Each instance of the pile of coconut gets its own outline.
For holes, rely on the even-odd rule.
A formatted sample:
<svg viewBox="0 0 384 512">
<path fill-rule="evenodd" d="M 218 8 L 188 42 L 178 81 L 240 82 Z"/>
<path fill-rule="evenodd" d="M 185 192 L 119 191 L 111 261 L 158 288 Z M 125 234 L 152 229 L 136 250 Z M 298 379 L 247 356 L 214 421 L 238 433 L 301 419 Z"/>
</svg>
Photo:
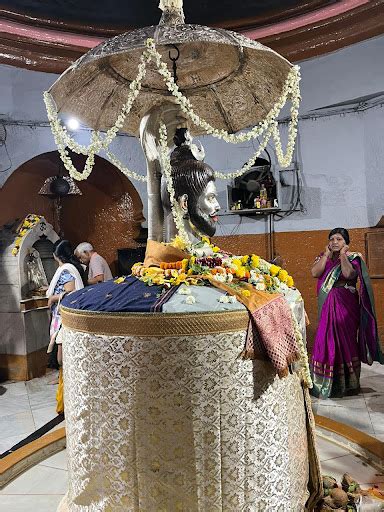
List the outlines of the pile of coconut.
<svg viewBox="0 0 384 512">
<path fill-rule="evenodd" d="M 348 473 L 344 473 L 340 487 L 335 478 L 328 476 L 323 476 L 323 497 L 316 510 L 318 512 L 334 512 L 338 511 L 359 512 L 377 512 L 384 511 L 384 493 L 377 488 L 372 488 L 364 490 L 360 486 Z"/>
</svg>

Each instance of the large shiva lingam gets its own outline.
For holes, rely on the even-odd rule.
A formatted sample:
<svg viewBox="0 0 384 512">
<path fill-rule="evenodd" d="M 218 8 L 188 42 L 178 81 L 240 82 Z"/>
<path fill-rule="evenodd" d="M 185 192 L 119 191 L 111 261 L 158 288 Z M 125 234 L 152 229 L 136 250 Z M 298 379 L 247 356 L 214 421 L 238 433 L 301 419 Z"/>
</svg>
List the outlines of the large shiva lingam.
<svg viewBox="0 0 384 512">
<path fill-rule="evenodd" d="M 311 385 L 306 355 L 304 304 L 288 272 L 253 255 L 231 255 L 211 243 L 219 208 L 214 180 L 238 177 L 249 169 L 271 138 L 275 143 L 277 157 L 281 165 L 289 164 L 295 140 L 299 92 L 299 70 L 270 49 L 229 31 L 184 24 L 181 0 L 163 0 L 161 24 L 120 35 L 91 50 L 64 73 L 45 96 L 49 119 L 62 160 L 72 177 L 83 180 L 91 173 L 95 154 L 102 150 L 128 178 L 147 181 L 149 237 L 145 261 L 134 264 L 131 275 L 73 292 L 62 300 L 63 369 L 69 480 L 68 493 L 59 507 L 59 511 L 210 511 L 312 510 L 319 490 L 319 467 L 313 440 L 313 421 L 307 388 Z M 226 174 L 213 170 L 204 160 L 204 149 L 193 142 L 192 136 L 204 132 L 232 144 L 260 137 L 261 144 L 242 169 Z M 108 148 L 118 131 L 139 135 L 147 163 L 146 177 L 126 168 Z M 60 114 L 74 115 L 93 128 L 90 146 L 79 146 L 61 125 Z M 283 153 L 276 118 L 288 98 L 292 102 L 287 151 Z M 67 148 L 87 155 L 86 167 L 80 173 L 72 164 Z M 170 48 L 176 56 L 167 59 Z"/>
</svg>

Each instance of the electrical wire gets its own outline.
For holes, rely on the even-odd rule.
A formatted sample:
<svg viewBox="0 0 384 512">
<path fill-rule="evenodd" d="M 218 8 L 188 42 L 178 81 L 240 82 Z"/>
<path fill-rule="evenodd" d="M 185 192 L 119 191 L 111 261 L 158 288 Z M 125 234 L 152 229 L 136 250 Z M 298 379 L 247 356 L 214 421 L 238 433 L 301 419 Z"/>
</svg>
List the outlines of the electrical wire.
<svg viewBox="0 0 384 512">
<path fill-rule="evenodd" d="M 12 160 L 9 154 L 6 142 L 7 138 L 7 132 L 6 128 L 4 124 L 1 125 L 4 131 L 4 134 L 2 138 L 1 136 L 0 143 L 0 147 L 4 146 L 5 151 L 9 161 L 9 164 L 7 168 L 0 170 L 0 173 L 6 173 L 12 166 Z"/>
</svg>

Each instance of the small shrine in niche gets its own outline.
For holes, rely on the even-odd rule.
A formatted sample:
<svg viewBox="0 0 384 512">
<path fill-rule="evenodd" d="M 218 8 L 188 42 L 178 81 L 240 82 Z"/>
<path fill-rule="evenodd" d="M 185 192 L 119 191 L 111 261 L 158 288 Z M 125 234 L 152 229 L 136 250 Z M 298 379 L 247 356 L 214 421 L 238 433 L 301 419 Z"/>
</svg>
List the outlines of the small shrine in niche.
<svg viewBox="0 0 384 512">
<path fill-rule="evenodd" d="M 57 266 L 52 254 L 52 247 L 59 237 L 50 224 L 41 216 L 30 214 L 22 221 L 18 220 L 4 225 L 0 230 L 0 277 L 1 293 L 0 326 L 0 353 L 2 362 L 0 370 L 3 379 L 28 380 L 45 374 L 46 368 L 46 351 L 49 329 L 49 313 L 45 292 Z"/>
</svg>

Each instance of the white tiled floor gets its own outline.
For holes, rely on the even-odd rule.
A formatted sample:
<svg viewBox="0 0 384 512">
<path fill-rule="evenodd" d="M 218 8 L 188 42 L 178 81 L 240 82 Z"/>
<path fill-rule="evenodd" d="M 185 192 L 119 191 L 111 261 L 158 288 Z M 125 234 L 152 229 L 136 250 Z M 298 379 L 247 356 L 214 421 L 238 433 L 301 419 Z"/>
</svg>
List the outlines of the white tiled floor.
<svg viewBox="0 0 384 512">
<path fill-rule="evenodd" d="M 55 407 L 55 395 L 56 387 L 46 383 L 53 379 L 51 374 L 48 378 L 35 379 L 26 383 L 15 383 L 3 384 L 7 390 L 0 398 L 0 451 L 5 451 L 40 426 L 56 416 Z M 0 492 L 0 511 L 25 512 L 29 510 L 37 510 L 41 512 L 51 512 L 55 511 L 67 488 L 66 451 L 64 450 L 32 468 L 14 480 Z M 362 392 L 359 396 L 324 401 L 314 400 L 313 406 L 316 413 L 350 425 L 384 441 L 384 367 L 375 364 L 371 367 L 363 367 L 361 380 Z M 331 475 L 338 479 L 347 471 L 361 484 L 365 487 L 376 485 L 384 490 L 384 475 L 362 458 L 329 440 L 318 438 L 318 447 L 322 464 L 322 473 Z"/>
<path fill-rule="evenodd" d="M 12 512 L 26 512 L 32 510 L 40 512 L 54 512 L 67 489 L 67 476 L 66 451 L 64 450 L 46 460 L 30 469 L 14 480 L 0 492 L 0 510 Z"/>
<path fill-rule="evenodd" d="M 22 440 L 56 416 L 56 402 L 55 398 L 57 385 L 48 384 L 53 380 L 57 373 L 50 373 L 44 377 L 25 382 L 6 383 L 0 384 L 0 388 L 5 388 L 5 392 L 0 396 L 0 453 L 2 453 Z"/>
</svg>

